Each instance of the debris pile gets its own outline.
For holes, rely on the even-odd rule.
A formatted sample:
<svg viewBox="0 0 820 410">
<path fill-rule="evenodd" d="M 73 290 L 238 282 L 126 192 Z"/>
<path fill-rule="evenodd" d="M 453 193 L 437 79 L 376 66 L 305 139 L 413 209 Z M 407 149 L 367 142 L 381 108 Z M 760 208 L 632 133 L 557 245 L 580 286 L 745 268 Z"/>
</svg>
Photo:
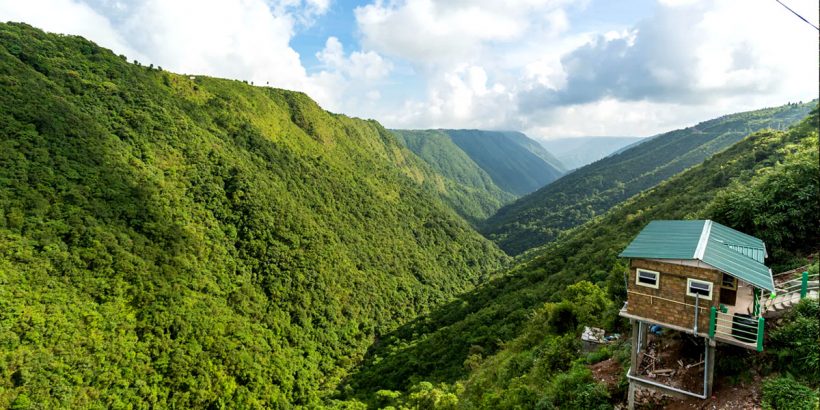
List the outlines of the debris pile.
<svg viewBox="0 0 820 410">
<path fill-rule="evenodd" d="M 636 373 L 641 377 L 659 382 L 665 385 L 693 392 L 700 392 L 703 388 L 704 357 L 702 351 L 695 354 L 686 351 L 683 341 L 677 338 L 660 336 L 649 334 L 647 340 L 647 344 L 637 359 Z"/>
</svg>

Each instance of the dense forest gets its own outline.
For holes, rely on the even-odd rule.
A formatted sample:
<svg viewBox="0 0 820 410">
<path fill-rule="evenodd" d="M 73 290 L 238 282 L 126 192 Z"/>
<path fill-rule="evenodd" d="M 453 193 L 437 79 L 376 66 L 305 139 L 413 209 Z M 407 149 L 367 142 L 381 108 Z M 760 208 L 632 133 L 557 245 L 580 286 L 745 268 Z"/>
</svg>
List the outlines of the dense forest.
<svg viewBox="0 0 820 410">
<path fill-rule="evenodd" d="M 710 218 L 762 238 L 772 254 L 767 262 L 776 272 L 804 264 L 809 253 L 817 251 L 820 210 L 820 168 L 818 164 L 818 113 L 816 107 L 810 116 L 788 131 L 765 130 L 754 133 L 696 166 L 627 201 L 608 212 L 562 235 L 559 240 L 530 253 L 528 259 L 505 274 L 383 337 L 381 343 L 369 352 L 364 364 L 348 382 L 361 400 L 378 405 L 411 406 L 421 400 L 440 401 L 442 408 L 608 408 L 624 398 L 624 380 L 616 392 L 594 382 L 585 364 L 616 354 L 628 368 L 628 346 L 591 357 L 581 355 L 578 337 L 584 324 L 603 327 L 611 331 L 628 331 L 617 313 L 625 297 L 624 262 L 616 256 L 649 221 L 657 219 Z M 809 301 L 772 334 L 767 354 L 752 357 L 742 355 L 729 357 L 721 364 L 740 377 L 754 369 L 771 375 L 772 396 L 784 389 L 809 394 L 784 401 L 793 404 L 802 397 L 815 397 L 804 385 L 817 389 L 820 378 L 814 365 L 818 362 L 817 332 L 820 327 L 816 302 Z M 798 380 L 778 379 L 777 374 L 791 371 Z"/>
<path fill-rule="evenodd" d="M 510 254 L 515 255 L 555 240 L 561 232 L 581 224 L 606 211 L 630 197 L 656 185 L 676 174 L 699 163 L 735 143 L 751 132 L 766 128 L 783 129 L 805 117 L 815 102 L 789 105 L 730 115 L 704 122 L 692 127 L 659 135 L 617 154 L 610 156 L 574 171 L 547 186 L 504 207 L 482 224 L 481 231 Z"/>
<path fill-rule="evenodd" d="M 505 263 L 507 257 L 438 199 L 447 182 L 377 123 L 328 113 L 303 94 L 249 85 L 239 81 L 173 74 L 156 67 L 141 66 L 81 38 L 48 34 L 24 24 L 0 24 L 0 408 L 284 408 L 301 405 L 329 404 L 338 383 L 378 337 L 473 286 Z"/>
</svg>

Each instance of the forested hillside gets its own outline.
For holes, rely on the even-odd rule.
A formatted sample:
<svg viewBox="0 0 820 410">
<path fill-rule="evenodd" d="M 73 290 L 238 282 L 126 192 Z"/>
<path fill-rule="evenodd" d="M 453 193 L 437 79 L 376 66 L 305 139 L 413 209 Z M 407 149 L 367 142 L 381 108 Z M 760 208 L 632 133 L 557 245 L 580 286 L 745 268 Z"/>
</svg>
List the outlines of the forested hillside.
<svg viewBox="0 0 820 410">
<path fill-rule="evenodd" d="M 23 24 L 0 24 L 0 408 L 278 408 L 325 404 L 339 382 L 377 337 L 479 283 L 481 276 L 502 266 L 506 258 L 497 247 L 477 234 L 436 197 L 446 183 L 379 124 L 327 113 L 302 93 L 250 86 L 237 81 L 179 75 L 130 63 L 82 38 L 48 34 Z"/>
<path fill-rule="evenodd" d="M 639 137 L 574 137 L 570 138 L 558 138 L 546 140 L 542 140 L 541 143 L 546 149 L 557 157 L 569 169 L 576 169 L 601 159 L 643 139 Z"/>
<path fill-rule="evenodd" d="M 813 106 L 813 103 L 794 104 L 730 115 L 701 123 L 693 127 L 674 131 L 657 136 L 634 147 L 581 168 L 537 191 L 502 208 L 482 225 L 481 231 L 510 254 L 520 254 L 528 249 L 551 242 L 563 231 L 581 224 L 601 214 L 635 194 L 652 187 L 737 142 L 750 133 L 764 128 L 783 129 L 803 118 Z"/>
<path fill-rule="evenodd" d="M 788 131 L 760 131 L 662 184 L 638 195 L 593 220 L 564 234 L 559 240 L 532 252 L 532 257 L 503 276 L 462 295 L 459 299 L 384 336 L 380 345 L 371 350 L 363 366 L 349 381 L 361 398 L 384 404 L 413 403 L 421 398 L 436 398 L 468 408 L 612 408 L 614 401 L 621 400 L 593 381 L 577 340 L 584 325 L 600 326 L 612 331 L 627 332 L 617 313 L 625 297 L 624 278 L 625 264 L 616 256 L 647 223 L 656 219 L 710 218 L 764 239 L 771 255 L 767 263 L 776 271 L 804 264 L 806 255 L 817 250 L 820 209 L 820 167 L 818 163 L 818 113 L 816 108 L 810 117 Z M 817 320 L 799 319 L 790 331 L 774 341 L 770 355 L 759 358 L 762 371 L 810 368 L 806 363 L 817 363 L 817 352 L 801 360 L 793 351 L 802 343 L 816 343 Z M 817 387 L 816 371 L 805 370 L 800 379 Z"/>
<path fill-rule="evenodd" d="M 457 197 L 460 201 L 453 200 L 447 201 L 459 214 L 472 223 L 476 223 L 487 218 L 505 204 L 514 200 L 516 196 L 499 188 L 494 182 L 492 178 L 452 141 L 450 137 L 442 130 L 413 131 L 401 130 L 392 130 L 398 140 L 425 161 L 454 187 L 447 191 L 463 192 L 463 195 Z"/>
<path fill-rule="evenodd" d="M 494 184 L 502 190 L 517 197 L 534 191 L 560 177 L 564 171 L 564 166 L 537 142 L 518 132 L 470 130 L 393 130 L 396 134 L 401 135 L 413 151 L 431 164 L 445 176 L 456 179 L 460 177 L 456 174 L 451 174 L 452 170 L 445 166 L 435 165 L 442 162 L 441 158 L 437 157 L 436 150 L 442 148 L 448 151 L 452 150 L 454 145 L 491 178 Z M 452 152 L 451 157 L 463 156 Z"/>
</svg>

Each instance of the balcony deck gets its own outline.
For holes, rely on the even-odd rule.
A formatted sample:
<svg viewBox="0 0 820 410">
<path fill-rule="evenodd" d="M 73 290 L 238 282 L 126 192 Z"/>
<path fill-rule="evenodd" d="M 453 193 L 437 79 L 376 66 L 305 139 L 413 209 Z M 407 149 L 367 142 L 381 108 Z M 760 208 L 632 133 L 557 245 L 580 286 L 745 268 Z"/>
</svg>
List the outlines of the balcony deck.
<svg viewBox="0 0 820 410">
<path fill-rule="evenodd" d="M 690 334 L 695 334 L 693 328 L 686 328 L 668 323 L 664 323 L 655 319 L 643 317 L 631 314 L 627 312 L 627 304 L 625 303 L 619 313 L 620 316 L 629 319 L 640 321 L 645 323 L 656 324 L 662 327 Z M 730 333 L 726 333 L 726 327 L 722 328 L 719 323 L 713 339 L 715 341 L 742 347 L 753 350 L 758 350 L 757 344 L 743 341 L 734 336 Z M 709 329 L 699 329 L 696 336 L 709 338 Z M 721 314 L 721 316 L 728 317 L 732 317 L 734 314 Z M 727 329 L 731 332 L 731 327 Z M 721 323 L 719 318 L 718 322 Z"/>
</svg>

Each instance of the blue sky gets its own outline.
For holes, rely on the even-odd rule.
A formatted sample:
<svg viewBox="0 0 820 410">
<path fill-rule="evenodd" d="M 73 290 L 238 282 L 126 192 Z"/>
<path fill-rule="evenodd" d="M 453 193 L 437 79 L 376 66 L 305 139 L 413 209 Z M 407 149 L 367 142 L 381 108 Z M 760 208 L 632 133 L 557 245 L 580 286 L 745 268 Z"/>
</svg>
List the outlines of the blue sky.
<svg viewBox="0 0 820 410">
<path fill-rule="evenodd" d="M 392 128 L 470 128 L 520 130 L 537 139 L 579 136 L 649 136 L 728 113 L 816 98 L 818 87 L 817 32 L 771 0 L 321 0 L 0 0 L 0 21 L 23 21 L 51 32 L 81 35 L 121 54 L 177 72 L 212 75 L 304 91 L 328 110 L 377 120 Z M 787 4 L 817 24 L 817 0 L 786 0 Z"/>
</svg>

